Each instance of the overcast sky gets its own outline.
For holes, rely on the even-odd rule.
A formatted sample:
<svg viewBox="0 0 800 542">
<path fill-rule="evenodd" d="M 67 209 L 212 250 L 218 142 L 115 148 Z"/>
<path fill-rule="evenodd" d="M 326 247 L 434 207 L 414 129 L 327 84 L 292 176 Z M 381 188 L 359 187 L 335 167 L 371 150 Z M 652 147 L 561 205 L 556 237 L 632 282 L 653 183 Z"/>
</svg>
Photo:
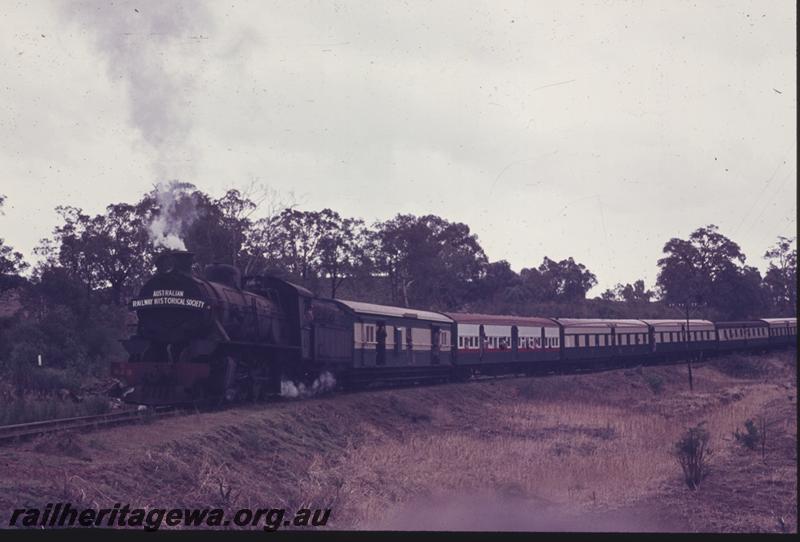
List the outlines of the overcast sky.
<svg viewBox="0 0 800 542">
<path fill-rule="evenodd" d="M 663 243 L 711 222 L 742 246 L 750 264 L 764 269 L 763 253 L 779 236 L 796 234 L 796 11 L 793 1 L 718 2 L 642 1 L 637 2 L 493 1 L 244 2 L 240 1 L 28 2 L 0 1 L 0 193 L 8 197 L 0 225 L 0 237 L 33 260 L 32 248 L 57 224 L 56 204 L 74 205 L 96 214 L 111 202 L 134 201 L 160 180 L 180 178 L 218 197 L 228 188 L 262 183 L 287 196 L 292 191 L 302 210 L 329 208 L 370 221 L 401 213 L 434 214 L 470 225 L 491 260 L 507 259 L 515 270 L 570 256 L 585 264 L 600 279 L 591 296 L 614 284 L 643 278 L 653 286 Z"/>
</svg>

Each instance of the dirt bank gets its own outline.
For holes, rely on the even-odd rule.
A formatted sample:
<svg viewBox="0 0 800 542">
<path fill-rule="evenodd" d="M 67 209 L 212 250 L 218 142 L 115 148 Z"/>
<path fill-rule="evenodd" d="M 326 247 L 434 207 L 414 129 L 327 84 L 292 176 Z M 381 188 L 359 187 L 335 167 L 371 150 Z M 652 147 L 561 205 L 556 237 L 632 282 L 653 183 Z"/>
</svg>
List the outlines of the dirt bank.
<svg viewBox="0 0 800 542">
<path fill-rule="evenodd" d="M 499 380 L 413 389 L 366 392 L 196 415 L 78 435 L 51 436 L 0 450 L 4 474 L 0 482 L 0 520 L 5 525 L 12 509 L 61 501 L 106 508 L 120 502 L 139 507 L 298 507 L 333 508 L 328 528 L 351 529 L 602 530 L 623 531 L 796 531 L 796 359 L 793 352 L 750 359 L 720 360 L 695 368 L 693 393 L 688 390 L 685 367 L 649 367 L 594 374 Z M 704 422 L 711 435 L 711 473 L 696 492 L 688 489 L 670 449 L 686 427 Z M 747 418 L 768 420 L 765 460 L 732 437 Z"/>
</svg>

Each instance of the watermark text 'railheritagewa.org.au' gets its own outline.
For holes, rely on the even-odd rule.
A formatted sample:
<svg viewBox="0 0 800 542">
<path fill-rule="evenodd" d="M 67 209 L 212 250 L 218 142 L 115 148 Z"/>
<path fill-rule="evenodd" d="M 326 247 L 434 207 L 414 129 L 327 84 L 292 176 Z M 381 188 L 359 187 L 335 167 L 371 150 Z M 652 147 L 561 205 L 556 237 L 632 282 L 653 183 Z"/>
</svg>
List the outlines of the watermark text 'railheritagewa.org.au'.
<svg viewBox="0 0 800 542">
<path fill-rule="evenodd" d="M 116 504 L 111 508 L 94 509 L 90 508 L 77 508 L 68 503 L 48 503 L 45 508 L 21 508 L 13 510 L 7 527 L 40 528 L 90 527 L 121 528 L 141 528 L 147 531 L 156 531 L 163 526 L 177 528 L 181 527 L 203 529 L 233 527 L 261 528 L 266 531 L 273 531 L 283 528 L 321 527 L 326 525 L 330 517 L 331 509 L 299 509 L 292 514 L 281 508 L 238 509 L 230 515 L 226 514 L 225 510 L 217 508 L 198 508 L 194 509 L 182 508 L 133 508 L 129 505 Z"/>
</svg>

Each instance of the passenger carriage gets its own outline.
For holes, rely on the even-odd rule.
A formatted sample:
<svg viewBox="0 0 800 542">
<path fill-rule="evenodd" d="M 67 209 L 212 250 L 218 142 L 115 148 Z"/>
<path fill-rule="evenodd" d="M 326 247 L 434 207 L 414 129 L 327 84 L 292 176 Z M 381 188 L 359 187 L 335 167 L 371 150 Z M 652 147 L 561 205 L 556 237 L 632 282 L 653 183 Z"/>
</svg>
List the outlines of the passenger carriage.
<svg viewBox="0 0 800 542">
<path fill-rule="evenodd" d="M 771 347 L 782 347 L 795 345 L 797 340 L 797 318 L 765 318 L 760 320 L 768 325 L 768 342 Z"/>
<path fill-rule="evenodd" d="M 643 321 L 650 327 L 652 350 L 656 355 L 662 354 L 666 357 L 683 354 L 688 351 L 694 352 L 715 351 L 717 343 L 716 330 L 713 322 L 707 320 L 695 319 L 686 320 L 676 319 L 648 319 Z"/>
<path fill-rule="evenodd" d="M 756 320 L 752 321 L 715 322 L 715 326 L 717 331 L 718 347 L 718 351 L 727 351 L 760 348 L 766 349 L 770 346 L 769 335 L 769 324 L 762 320 Z"/>
<path fill-rule="evenodd" d="M 502 315 L 490 315 L 470 313 L 446 313 L 456 323 L 456 336 L 455 343 L 457 350 L 456 363 L 459 367 L 485 365 L 483 372 L 492 372 L 493 368 L 518 366 L 523 369 L 534 368 L 536 364 L 559 361 L 560 338 L 558 325 L 552 320 L 547 318 Z"/>
<path fill-rule="evenodd" d="M 353 347 L 354 353 L 353 368 L 398 367 L 426 367 L 439 365 L 449 367 L 453 365 L 452 340 L 452 320 L 443 314 L 424 310 L 380 305 L 355 301 L 335 300 L 353 317 Z"/>
<path fill-rule="evenodd" d="M 554 320 L 561 326 L 563 360 L 568 362 L 573 361 L 588 361 L 602 359 L 606 360 L 645 357 L 650 353 L 649 328 L 645 322 L 639 320 L 625 319 L 586 319 L 558 318 Z"/>
</svg>

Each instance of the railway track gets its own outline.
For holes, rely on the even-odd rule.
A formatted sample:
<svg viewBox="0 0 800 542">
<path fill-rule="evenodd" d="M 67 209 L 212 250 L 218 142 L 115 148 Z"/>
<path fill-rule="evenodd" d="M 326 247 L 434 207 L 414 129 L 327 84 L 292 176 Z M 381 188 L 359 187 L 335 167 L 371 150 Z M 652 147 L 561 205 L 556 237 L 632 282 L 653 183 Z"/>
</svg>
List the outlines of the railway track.
<svg viewBox="0 0 800 542">
<path fill-rule="evenodd" d="M 117 412 L 77 417 L 46 420 L 12 425 L 0 426 L 0 444 L 19 441 L 51 433 L 78 430 L 87 431 L 99 428 L 134 423 L 167 416 L 181 414 L 180 409 L 166 406 L 143 410 L 134 409 Z"/>
</svg>

